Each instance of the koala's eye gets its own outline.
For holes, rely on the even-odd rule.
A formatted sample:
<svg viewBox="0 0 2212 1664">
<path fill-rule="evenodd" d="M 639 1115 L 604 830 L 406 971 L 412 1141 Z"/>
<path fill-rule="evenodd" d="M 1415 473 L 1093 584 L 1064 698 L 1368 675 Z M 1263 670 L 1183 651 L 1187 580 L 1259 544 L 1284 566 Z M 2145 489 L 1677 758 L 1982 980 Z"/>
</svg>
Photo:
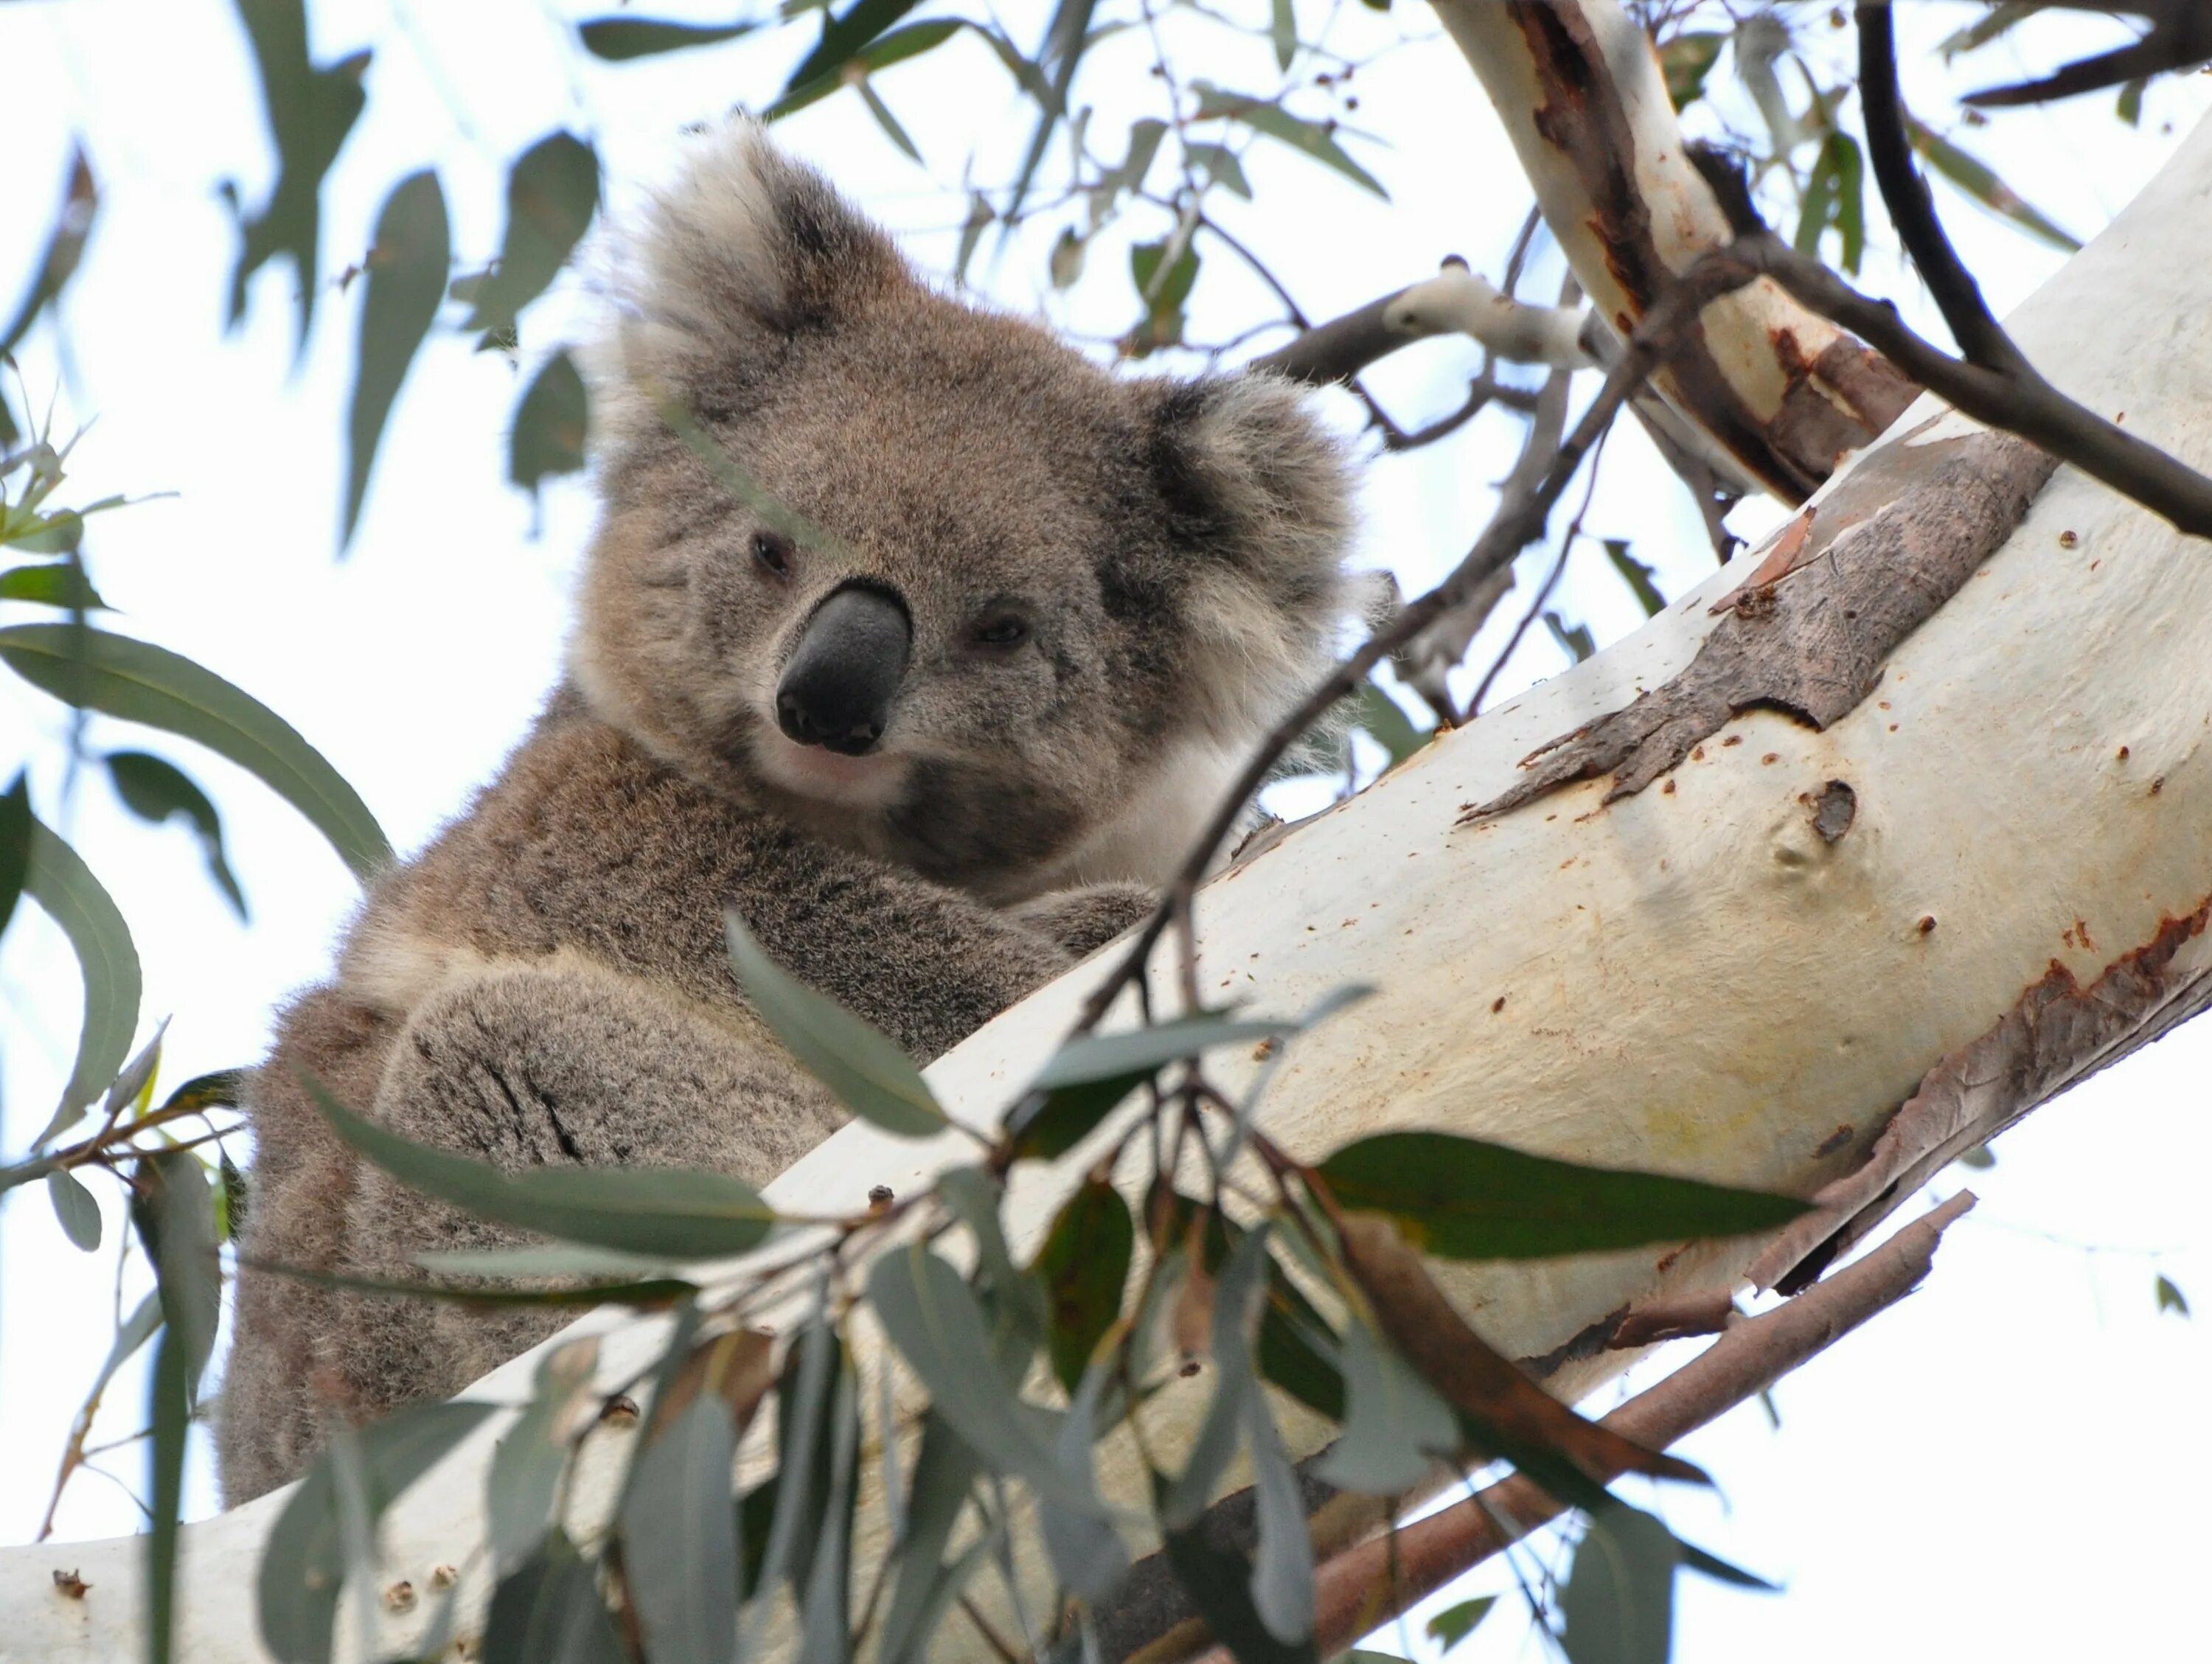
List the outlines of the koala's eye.
<svg viewBox="0 0 2212 1664">
<path fill-rule="evenodd" d="M 763 569 L 777 577 L 787 577 L 790 574 L 793 552 L 792 544 L 786 538 L 772 531 L 763 531 L 755 532 L 752 540 L 752 550 L 756 562 Z"/>
<path fill-rule="evenodd" d="M 974 639 L 981 645 L 1004 649 L 1019 646 L 1029 638 L 1030 629 L 1026 620 L 1016 614 L 1000 613 L 986 617 L 975 629 Z"/>
</svg>

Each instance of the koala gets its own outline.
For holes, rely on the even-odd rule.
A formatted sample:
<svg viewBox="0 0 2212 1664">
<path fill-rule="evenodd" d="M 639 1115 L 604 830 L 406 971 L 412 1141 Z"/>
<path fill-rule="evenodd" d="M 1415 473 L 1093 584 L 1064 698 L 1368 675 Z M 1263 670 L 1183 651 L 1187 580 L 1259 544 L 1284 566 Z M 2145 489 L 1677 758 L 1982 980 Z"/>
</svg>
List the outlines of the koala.
<svg viewBox="0 0 2212 1664">
<path fill-rule="evenodd" d="M 420 1279 L 419 1254 L 527 1240 L 410 1193 L 349 1153 L 313 1109 L 299 1072 L 407 1138 L 514 1169 L 564 1163 L 707 1167 L 765 1182 L 845 1118 L 751 1012 L 724 954 L 726 905 L 788 970 L 884 1029 L 918 1060 L 929 1060 L 1139 919 L 1255 740 L 1314 683 L 1356 598 L 1342 565 L 1348 530 L 1346 459 L 1289 384 L 1259 374 L 1176 380 L 1115 377 L 1030 323 L 944 297 L 820 177 L 742 121 L 702 140 L 617 258 L 612 323 L 594 361 L 598 526 L 582 572 L 565 675 L 502 771 L 423 851 L 374 883 L 327 981 L 291 1003 L 247 1096 L 257 1144 L 243 1246 L 248 1259 L 379 1278 Z M 559 1326 L 561 1315 L 341 1293 L 247 1267 L 240 1273 L 218 1436 L 223 1487 L 234 1505 L 298 1475 L 331 1424 L 451 1394 Z M 678 430 L 685 413 L 735 468 L 714 468 Z"/>
</svg>

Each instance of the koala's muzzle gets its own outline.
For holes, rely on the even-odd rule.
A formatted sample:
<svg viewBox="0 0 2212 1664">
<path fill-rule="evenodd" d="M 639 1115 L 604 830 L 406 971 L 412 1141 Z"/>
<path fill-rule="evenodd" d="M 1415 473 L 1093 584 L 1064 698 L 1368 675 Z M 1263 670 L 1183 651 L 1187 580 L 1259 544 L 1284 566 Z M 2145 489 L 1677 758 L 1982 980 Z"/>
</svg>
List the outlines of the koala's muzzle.
<svg viewBox="0 0 2212 1664">
<path fill-rule="evenodd" d="M 877 744 L 887 726 L 891 703 L 908 666 L 912 629 L 906 608 L 896 596 L 872 587 L 848 586 L 830 595 L 810 618 L 779 683 L 775 702 L 779 725 L 785 735 L 799 744 L 818 745 L 847 756 L 862 755 Z"/>
</svg>

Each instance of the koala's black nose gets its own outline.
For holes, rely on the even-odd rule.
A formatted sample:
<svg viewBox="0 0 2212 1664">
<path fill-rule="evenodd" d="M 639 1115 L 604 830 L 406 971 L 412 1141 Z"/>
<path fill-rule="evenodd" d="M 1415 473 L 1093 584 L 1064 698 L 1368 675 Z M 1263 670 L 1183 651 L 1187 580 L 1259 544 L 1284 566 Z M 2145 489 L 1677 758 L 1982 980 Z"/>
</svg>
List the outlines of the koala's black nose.
<svg viewBox="0 0 2212 1664">
<path fill-rule="evenodd" d="M 829 596 L 811 617 L 782 676 L 775 697 L 779 726 L 793 740 L 852 756 L 866 753 L 880 739 L 908 661 L 912 629 L 907 610 L 896 597 L 875 588 L 850 585 Z"/>
</svg>

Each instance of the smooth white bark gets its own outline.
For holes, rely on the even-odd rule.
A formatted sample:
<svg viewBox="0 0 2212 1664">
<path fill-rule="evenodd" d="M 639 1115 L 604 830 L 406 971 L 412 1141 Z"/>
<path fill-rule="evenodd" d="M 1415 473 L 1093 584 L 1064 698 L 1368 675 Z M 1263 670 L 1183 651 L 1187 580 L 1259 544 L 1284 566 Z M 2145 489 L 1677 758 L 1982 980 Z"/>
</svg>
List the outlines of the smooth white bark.
<svg viewBox="0 0 2212 1664">
<path fill-rule="evenodd" d="M 1671 783 L 1601 808 L 1601 783 L 1573 787 L 1488 824 L 1460 826 L 1462 806 L 1497 794 L 1530 750 L 1627 701 L 1688 663 L 1741 561 L 1616 647 L 1461 731 L 1204 892 L 1202 987 L 1210 997 L 1291 1011 L 1346 980 L 1376 983 L 1376 998 L 1298 1044 L 1277 1080 L 1265 1125 L 1287 1149 L 1312 1157 L 1382 1127 L 1438 1126 L 1565 1156 L 1808 1192 L 1845 1169 L 1929 1069 L 1990 1029 L 2057 961 L 2084 984 L 2212 896 L 2212 552 L 2071 471 L 2062 471 L 2001 553 L 1894 655 L 1875 694 L 1825 734 L 1761 712 L 1733 721 Z M 2059 385 L 2201 466 L 2212 462 L 2212 124 L 2206 125 L 2138 201 L 2011 320 L 2023 346 Z M 1758 1245 L 1735 1242 L 1678 1255 L 1639 1252 L 1454 1273 L 1450 1284 L 1490 1339 L 1512 1354 L 1540 1354 L 1633 1298 L 1733 1282 Z M 0 1551 L 0 1661 L 135 1660 L 139 1539 Z M 433 1607 L 433 1569 L 456 1565 L 472 1605 L 487 1593 L 478 1552 L 492 1424 L 460 1448 L 386 1516 L 386 1567 L 422 1597 L 386 1643 L 418 1631 Z M 282 1493 L 185 1530 L 179 1657 L 206 1664 L 263 1660 L 252 1615 L 255 1569 Z M 929 1071 L 945 1102 L 987 1123 L 1055 1043 L 1098 970 L 1080 969 L 986 1028 Z M 957 1139 L 915 1145 L 855 1125 L 801 1160 L 769 1192 L 796 1210 L 848 1206 L 878 1182 L 907 1194 L 969 1150 Z M 661 1324 L 603 1315 L 602 1380 L 612 1382 L 652 1354 Z M 1814 833 L 1802 796 L 1839 778 L 1856 792 L 1856 820 L 1832 846 Z M 1037 1236 L 1067 1177 L 1026 1172 L 1012 1206 L 1018 1245 Z M 518 1400 L 534 1363 L 526 1357 L 479 1383 L 474 1395 Z M 2169 974 L 2212 981 L 2212 936 L 2186 942 Z M 628 1436 L 594 1435 L 586 1512 Z M 53 1570 L 76 1570 L 92 1588 L 77 1600 L 55 1588 Z M 1111 1483 L 1133 1495 L 1125 1451 Z"/>
</svg>

